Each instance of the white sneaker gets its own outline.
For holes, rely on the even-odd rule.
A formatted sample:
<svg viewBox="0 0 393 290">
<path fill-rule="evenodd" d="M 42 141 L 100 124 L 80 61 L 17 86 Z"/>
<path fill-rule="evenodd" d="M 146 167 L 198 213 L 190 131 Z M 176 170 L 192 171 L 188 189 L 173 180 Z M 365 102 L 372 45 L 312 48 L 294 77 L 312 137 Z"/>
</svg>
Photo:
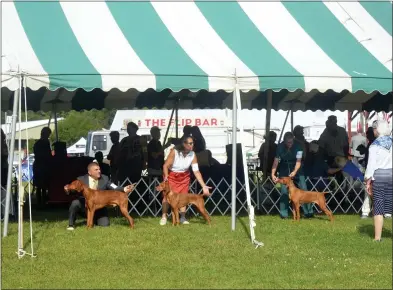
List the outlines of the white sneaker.
<svg viewBox="0 0 393 290">
<path fill-rule="evenodd" d="M 181 224 L 185 224 L 186 225 L 191 224 L 186 220 L 184 220 L 184 222 L 183 220 Z"/>
<path fill-rule="evenodd" d="M 166 225 L 167 221 L 167 218 L 161 218 L 160 223 L 158 223 L 162 226 Z"/>
<path fill-rule="evenodd" d="M 73 226 L 69 226 L 68 225 L 67 230 L 72 231 L 74 230 L 74 227 Z"/>
<path fill-rule="evenodd" d="M 390 214 L 385 214 L 384 217 L 387 218 L 392 218 L 392 215 Z"/>
</svg>

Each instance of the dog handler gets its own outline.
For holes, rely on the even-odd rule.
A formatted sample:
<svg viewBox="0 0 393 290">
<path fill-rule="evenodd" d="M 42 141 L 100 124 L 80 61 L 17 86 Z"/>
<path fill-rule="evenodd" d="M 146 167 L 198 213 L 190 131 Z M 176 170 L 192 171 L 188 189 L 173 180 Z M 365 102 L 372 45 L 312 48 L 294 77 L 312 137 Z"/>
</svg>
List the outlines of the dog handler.
<svg viewBox="0 0 393 290">
<path fill-rule="evenodd" d="M 305 178 L 302 167 L 302 162 L 303 150 L 298 143 L 294 143 L 294 135 L 290 132 L 286 132 L 284 135 L 284 141 L 277 146 L 276 156 L 274 160 L 271 177 L 274 182 L 277 182 L 276 171 L 278 172 L 280 177 L 289 177 L 297 179 L 299 184 L 299 188 L 303 190 L 307 190 Z M 288 191 L 287 186 L 281 185 L 280 208 L 280 214 L 281 218 L 288 218 L 289 200 Z M 305 204 L 301 206 L 306 217 L 312 217 L 313 213 L 312 204 Z"/>
<path fill-rule="evenodd" d="M 211 187 L 206 186 L 199 170 L 196 154 L 193 150 L 194 140 L 189 136 L 183 136 L 179 145 L 176 146 L 170 153 L 163 166 L 163 175 L 164 181 L 168 181 L 171 189 L 176 193 L 185 194 L 189 193 L 190 179 L 190 165 L 195 176 L 202 188 L 204 194 L 209 194 L 209 190 Z M 160 221 L 160 225 L 165 225 L 167 221 L 167 216 L 169 205 L 165 197 L 163 197 L 162 208 L 163 215 Z M 185 217 L 186 207 L 182 207 L 180 210 L 180 224 L 189 224 Z"/>
<path fill-rule="evenodd" d="M 390 128 L 387 122 L 383 120 L 376 120 L 372 125 L 376 139 L 371 145 L 369 151 L 369 157 L 367 167 L 365 174 L 366 187 L 368 194 L 372 197 L 373 203 L 374 225 L 374 241 L 381 242 L 384 215 L 391 215 L 393 206 L 392 197 L 393 193 L 392 162 L 392 150 L 393 145 Z"/>
</svg>

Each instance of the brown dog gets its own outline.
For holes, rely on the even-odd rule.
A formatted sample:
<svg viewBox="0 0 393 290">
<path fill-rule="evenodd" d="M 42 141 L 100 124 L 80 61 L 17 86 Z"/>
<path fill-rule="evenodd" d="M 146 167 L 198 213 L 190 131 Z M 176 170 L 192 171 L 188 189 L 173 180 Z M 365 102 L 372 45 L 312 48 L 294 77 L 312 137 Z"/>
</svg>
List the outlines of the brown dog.
<svg viewBox="0 0 393 290">
<path fill-rule="evenodd" d="M 329 217 L 330 221 L 334 220 L 332 212 L 327 209 L 325 196 L 326 192 L 304 191 L 296 187 L 293 181 L 290 177 L 279 178 L 278 181 L 276 181 L 287 186 L 289 194 L 289 198 L 292 202 L 294 206 L 293 213 L 294 220 L 300 220 L 300 205 L 306 203 L 316 203 L 327 216 Z"/>
<path fill-rule="evenodd" d="M 86 201 L 85 203 L 87 215 L 87 227 L 92 228 L 94 223 L 93 220 L 95 211 L 109 205 L 110 206 L 119 206 L 120 210 L 123 215 L 129 221 L 131 229 L 134 228 L 134 222 L 132 218 L 128 212 L 128 197 L 127 193 L 119 191 L 111 190 L 95 190 L 91 189 L 84 184 L 79 180 L 75 180 L 70 184 L 64 186 L 64 190 L 68 193 L 72 190 L 83 193 Z"/>
<path fill-rule="evenodd" d="M 181 194 L 173 192 L 170 188 L 168 181 L 164 181 L 157 186 L 155 190 L 162 192 L 166 198 L 171 207 L 172 211 L 172 221 L 173 225 L 180 225 L 179 214 L 179 208 L 189 205 L 187 204 L 192 204 L 196 206 L 198 210 L 202 215 L 209 225 L 211 224 L 210 218 L 205 208 L 204 200 L 204 196 L 209 196 L 209 194 L 190 194 L 192 193 L 185 194 Z"/>
</svg>

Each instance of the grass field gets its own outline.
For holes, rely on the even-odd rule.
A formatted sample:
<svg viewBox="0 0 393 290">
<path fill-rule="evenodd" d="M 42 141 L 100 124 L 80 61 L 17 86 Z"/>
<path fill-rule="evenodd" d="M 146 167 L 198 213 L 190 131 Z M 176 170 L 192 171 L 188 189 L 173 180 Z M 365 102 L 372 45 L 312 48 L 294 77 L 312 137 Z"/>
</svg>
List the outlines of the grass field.
<svg viewBox="0 0 393 290">
<path fill-rule="evenodd" d="M 80 225 L 74 232 L 66 231 L 66 212 L 62 212 L 58 221 L 53 219 L 54 213 L 47 213 L 48 221 L 42 220 L 34 223 L 34 242 L 37 257 L 33 259 L 27 256 L 19 261 L 15 253 L 17 245 L 17 224 L 10 224 L 9 236 L 2 240 L 2 287 L 7 288 L 165 288 L 310 288 L 392 289 L 392 220 L 386 220 L 383 240 L 380 244 L 372 241 L 373 232 L 372 219 L 362 220 L 357 216 L 336 216 L 336 221 L 331 223 L 323 216 L 297 223 L 290 220 L 282 220 L 276 216 L 258 216 L 257 221 L 256 233 L 257 239 L 265 243 L 264 247 L 256 249 L 251 245 L 248 235 L 248 218 L 237 219 L 237 228 L 235 232 L 230 231 L 230 217 L 213 217 L 213 226 L 207 226 L 202 219 L 191 219 L 191 224 L 176 228 L 169 225 L 162 227 L 158 225 L 158 218 L 146 218 L 136 219 L 136 229 L 131 231 L 127 226 L 124 218 L 111 218 L 111 226 L 107 228 L 96 228 L 89 230 Z M 26 222 L 25 229 L 26 250 L 30 250 L 28 227 Z"/>
</svg>

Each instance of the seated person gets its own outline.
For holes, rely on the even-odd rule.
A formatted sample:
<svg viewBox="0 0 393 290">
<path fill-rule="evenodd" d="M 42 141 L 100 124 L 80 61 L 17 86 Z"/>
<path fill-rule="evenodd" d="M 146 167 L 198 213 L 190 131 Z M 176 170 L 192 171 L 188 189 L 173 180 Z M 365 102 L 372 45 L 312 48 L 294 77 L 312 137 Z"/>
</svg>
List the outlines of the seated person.
<svg viewBox="0 0 393 290">
<path fill-rule="evenodd" d="M 77 178 L 91 189 L 106 190 L 114 190 L 128 192 L 132 191 L 132 184 L 125 187 L 118 187 L 114 184 L 110 182 L 109 178 L 105 175 L 101 174 L 100 165 L 99 167 L 98 163 L 93 162 L 88 165 L 88 174 Z M 75 223 L 76 219 L 76 215 L 85 211 L 85 199 L 83 195 L 72 201 L 69 210 L 69 225 L 66 230 L 74 230 Z M 109 226 L 109 221 L 108 212 L 106 207 L 105 207 L 96 211 L 94 217 L 94 224 L 101 226 Z"/>
<path fill-rule="evenodd" d="M 341 168 L 329 168 L 327 162 L 325 162 L 323 154 L 319 150 L 319 146 L 317 141 L 312 141 L 309 145 L 309 153 L 306 158 L 304 163 L 304 167 L 305 175 L 311 179 L 317 179 L 321 177 L 327 178 L 329 175 L 333 175 L 341 170 Z"/>
<path fill-rule="evenodd" d="M 309 154 L 307 154 L 304 163 L 304 168 L 305 176 L 309 177 L 312 182 L 309 188 L 315 187 L 316 190 L 320 191 L 324 191 L 329 183 L 328 176 L 333 175 L 341 170 L 341 168 L 330 168 L 324 158 L 323 154 L 319 150 L 319 146 L 317 141 L 312 141 L 309 145 Z"/>
<path fill-rule="evenodd" d="M 101 151 L 97 151 L 95 154 L 95 159 L 99 166 L 102 174 L 105 175 L 110 178 L 111 176 L 111 170 L 109 165 L 103 162 L 103 153 Z"/>
<path fill-rule="evenodd" d="M 358 179 L 363 182 L 364 180 L 364 176 L 363 174 L 357 166 L 351 161 L 344 157 L 338 156 L 336 157 L 335 158 L 335 163 L 340 167 L 345 178 L 349 179 L 353 179 L 354 182 Z"/>
</svg>

